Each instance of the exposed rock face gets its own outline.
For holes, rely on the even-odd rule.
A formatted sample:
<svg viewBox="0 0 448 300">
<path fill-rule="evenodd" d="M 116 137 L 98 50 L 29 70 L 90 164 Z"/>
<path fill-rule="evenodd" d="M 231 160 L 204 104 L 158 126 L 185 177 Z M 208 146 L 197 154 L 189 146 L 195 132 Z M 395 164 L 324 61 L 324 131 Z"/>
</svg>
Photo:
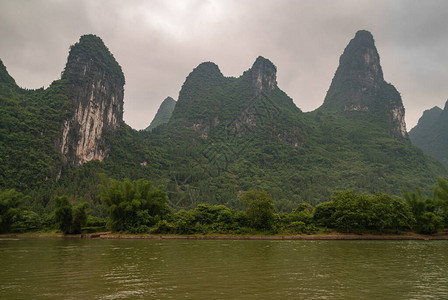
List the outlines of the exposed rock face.
<svg viewBox="0 0 448 300">
<path fill-rule="evenodd" d="M 405 118 L 405 114 L 404 107 L 402 106 L 400 107 L 396 107 L 392 109 L 392 121 L 393 125 L 392 130 L 394 131 L 395 135 L 405 137 L 407 136 L 406 126 L 404 116 Z"/>
<path fill-rule="evenodd" d="M 365 88 L 370 87 L 378 87 L 380 83 L 384 80 L 378 52 L 375 46 L 373 37 L 369 31 L 358 31 L 355 36 L 355 38 L 350 41 L 340 59 L 340 66 L 337 71 L 337 76 L 340 76 L 343 81 L 348 80 L 353 80 L 358 82 Z"/>
<path fill-rule="evenodd" d="M 277 86 L 276 75 L 276 68 L 274 64 L 269 60 L 259 56 L 255 62 L 250 70 L 252 78 L 252 86 L 253 84 L 255 94 L 257 95 L 263 92 L 269 92 L 273 90 Z"/>
<path fill-rule="evenodd" d="M 169 119 L 170 119 L 175 107 L 176 103 L 176 102 L 173 98 L 169 97 L 167 97 L 162 103 L 159 108 L 154 118 L 151 123 L 145 130 L 148 131 L 152 131 L 152 130 L 160 125 L 168 123 Z"/>
<path fill-rule="evenodd" d="M 200 119 L 193 123 L 191 127 L 190 128 L 199 133 L 202 138 L 208 138 L 210 131 L 220 123 L 218 116 L 216 116 L 212 119 Z"/>
<path fill-rule="evenodd" d="M 80 41 L 71 48 L 66 67 L 61 80 L 67 80 L 72 91 L 71 96 L 73 101 L 74 113 L 72 117 L 64 122 L 58 147 L 66 160 L 70 164 L 80 165 L 91 160 L 103 160 L 107 155 L 110 149 L 105 140 L 105 132 L 115 132 L 123 122 L 123 111 L 124 77 L 120 67 L 100 38 L 92 35 L 81 36 Z"/>
<path fill-rule="evenodd" d="M 243 136 L 249 133 L 254 129 L 257 124 L 257 113 L 256 106 L 252 105 L 247 106 L 236 119 L 227 126 L 226 130 L 231 133 L 238 136 Z"/>
<path fill-rule="evenodd" d="M 367 31 L 358 31 L 355 36 L 349 43 L 340 58 L 340 63 L 332 82 L 324 102 L 322 109 L 327 109 L 343 111 L 350 117 L 357 117 L 370 118 L 383 123 L 388 127 L 391 134 L 398 137 L 407 137 L 405 119 L 405 112 L 400 95 L 393 86 L 387 83 L 384 79 L 379 57 L 372 34 Z"/>
</svg>

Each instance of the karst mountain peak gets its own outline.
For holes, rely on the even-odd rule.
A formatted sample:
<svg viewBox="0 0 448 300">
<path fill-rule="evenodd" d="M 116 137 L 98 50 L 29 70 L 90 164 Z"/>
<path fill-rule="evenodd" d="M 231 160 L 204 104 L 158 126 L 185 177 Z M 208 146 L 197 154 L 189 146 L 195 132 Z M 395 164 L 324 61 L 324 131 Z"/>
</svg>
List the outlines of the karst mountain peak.
<svg viewBox="0 0 448 300">
<path fill-rule="evenodd" d="M 370 119 L 373 121 L 383 123 L 388 129 L 391 134 L 397 137 L 407 138 L 407 134 L 405 120 L 405 111 L 400 94 L 395 87 L 384 80 L 383 73 L 380 63 L 380 58 L 374 40 L 373 36 L 369 31 L 361 30 L 356 33 L 355 36 L 348 44 L 340 58 L 338 66 L 323 104 L 319 110 L 324 111 L 337 111 L 342 112 L 348 117 Z"/>
<path fill-rule="evenodd" d="M 61 79 L 67 83 L 72 91 L 70 95 L 74 109 L 72 117 L 66 120 L 62 127 L 62 134 L 58 145 L 65 159 L 69 164 L 73 163 L 79 165 L 92 160 L 103 160 L 108 154 L 110 146 L 105 143 L 105 133 L 116 131 L 123 122 L 123 103 L 125 79 L 120 66 L 102 40 L 97 36 L 90 34 L 81 36 L 80 41 L 71 47 L 66 66 Z"/>
</svg>

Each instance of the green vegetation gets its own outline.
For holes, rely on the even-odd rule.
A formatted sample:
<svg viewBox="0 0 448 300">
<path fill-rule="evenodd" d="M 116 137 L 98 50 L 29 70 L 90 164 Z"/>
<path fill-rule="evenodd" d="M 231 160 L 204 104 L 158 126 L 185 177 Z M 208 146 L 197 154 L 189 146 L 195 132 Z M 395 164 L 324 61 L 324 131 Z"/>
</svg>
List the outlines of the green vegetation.
<svg viewBox="0 0 448 300">
<path fill-rule="evenodd" d="M 425 111 L 415 127 L 410 130 L 409 136 L 413 144 L 423 150 L 427 154 L 437 159 L 445 164 L 445 166 L 448 166 L 448 101 L 447 101 L 443 110 L 437 106 Z"/>
<path fill-rule="evenodd" d="M 69 201 L 67 196 L 61 196 L 56 198 L 55 199 L 56 206 L 55 213 L 55 222 L 58 226 L 61 231 L 66 234 L 72 232 L 72 224 L 73 220 L 72 215 L 72 206 Z"/>
<path fill-rule="evenodd" d="M 61 124 L 69 115 L 72 111 L 69 94 L 64 81 L 55 81 L 47 90 L 41 89 L 31 91 L 23 90 L 17 87 L 13 93 L 5 94 L 3 89 L 0 89 L 0 187 L 7 188 L 15 188 L 21 191 L 27 191 L 36 189 L 43 183 L 49 180 L 54 181 L 63 163 L 60 155 L 54 147 L 55 142 L 59 137 Z"/>
<path fill-rule="evenodd" d="M 269 230 L 273 228 L 275 219 L 274 212 L 274 204 L 272 199 L 270 195 L 265 191 L 248 191 L 243 195 L 242 199 L 241 199 L 245 207 L 245 212 L 249 221 L 250 227 L 257 229 L 264 230 L 262 229 Z"/>
<path fill-rule="evenodd" d="M 435 184 L 437 177 L 445 177 L 448 173 L 442 165 L 411 145 L 399 122 L 403 109 L 400 95 L 394 87 L 384 81 L 372 36 L 367 32 L 360 32 L 346 49 L 323 106 L 313 112 L 303 113 L 276 84 L 275 66 L 268 60 L 261 58 L 238 78 L 224 77 L 216 65 L 210 62 L 201 64 L 189 74 L 180 92 L 178 102 L 168 122 L 149 131 L 135 131 L 122 122 L 117 132 L 104 131 L 101 149 L 110 149 L 103 162 L 91 161 L 76 168 L 60 154 L 60 143 L 63 125 L 74 116 L 75 91 L 84 90 L 93 73 L 85 73 L 87 69 L 110 75 L 106 90 L 120 89 L 125 82 L 121 68 L 99 38 L 92 35 L 83 36 L 72 48 L 62 79 L 53 82 L 49 88 L 30 91 L 19 88 L 0 62 L 0 188 L 5 191 L 4 212 L 2 216 L 2 232 L 13 232 L 56 227 L 65 233 L 102 230 L 106 227 L 114 231 L 192 234 L 199 233 L 312 233 L 324 228 L 346 232 L 397 232 L 411 230 L 427 233 L 435 232 L 448 224 L 447 189 L 441 180 L 432 199 L 430 187 Z M 403 190 L 411 190 L 416 186 L 423 188 L 413 193 L 405 192 L 405 202 L 399 197 Z"/>
<path fill-rule="evenodd" d="M 179 95 L 179 99 L 170 121 L 154 130 L 148 138 L 152 147 L 159 147 L 170 167 L 161 170 L 159 179 L 167 187 L 170 200 L 175 208 L 191 209 L 202 202 L 242 209 L 241 203 L 236 200 L 239 192 L 251 189 L 264 190 L 273 196 L 275 207 L 282 212 L 291 211 L 300 201 L 316 205 L 327 200 L 335 190 L 352 190 L 357 193 L 386 193 L 398 197 L 402 190 L 420 186 L 425 187 L 424 194 L 430 196 L 430 188 L 439 176 L 446 176 L 447 170 L 437 162 L 410 145 L 409 139 L 400 131 L 401 125 L 392 112 L 402 109 L 401 97 L 395 88 L 384 81 L 377 53 L 370 32 L 360 32 L 347 48 L 323 106 L 314 112 L 302 113 L 287 95 L 276 86 L 259 94 L 254 94 L 253 69 L 249 69 L 238 78 L 224 77 L 214 63 L 203 63 L 189 74 Z M 366 63 L 365 52 L 372 55 L 372 63 Z M 148 162 L 148 168 L 152 168 L 152 162 Z M 370 79 L 370 72 L 376 76 Z M 346 99 L 356 99 L 353 103 Z"/>
<path fill-rule="evenodd" d="M 67 196 L 61 196 L 55 198 L 55 207 L 54 216 L 55 222 L 59 229 L 65 234 L 78 234 L 82 232 L 82 227 L 85 227 L 87 223 L 87 210 L 89 207 L 88 203 L 81 203 L 73 207 Z"/>
<path fill-rule="evenodd" d="M 23 194 L 19 193 L 14 190 L 10 190 L 6 191 L 2 191 L 0 194 L 0 233 L 8 232 L 11 230 L 13 223 L 19 219 L 21 212 L 21 206 L 23 206 Z"/>
<path fill-rule="evenodd" d="M 156 187 L 162 183 L 166 188 L 169 205 L 176 211 L 193 209 L 202 203 L 242 210 L 244 205 L 239 196 L 243 190 L 263 190 L 270 194 L 275 208 L 280 213 L 287 213 L 296 208 L 298 203 L 308 203 L 315 206 L 328 200 L 335 190 L 350 190 L 358 194 L 385 193 L 397 197 L 403 189 L 409 190 L 416 186 L 421 186 L 425 197 L 431 194 L 429 187 L 435 183 L 436 176 L 447 174 L 445 169 L 410 145 L 408 139 L 396 139 L 380 119 L 376 120 L 349 117 L 334 111 L 323 109 L 303 114 L 279 88 L 257 96 L 252 93 L 250 70 L 238 78 L 225 78 L 213 64 L 205 64 L 200 71 L 206 75 L 191 74 L 184 85 L 178 105 L 171 121 L 154 129 L 151 133 L 135 131 L 125 124 L 116 132 L 106 136 L 106 142 L 111 148 L 110 154 L 104 162 L 92 161 L 80 167 L 64 170 L 58 183 L 54 181 L 64 163 L 51 144 L 59 137 L 62 120 L 70 115 L 69 91 L 63 81 L 56 81 L 48 90 L 24 91 L 19 89 L 14 99 L 2 98 L 9 106 L 0 106 L 3 125 L 0 132 L 6 139 L 0 139 L 1 163 L 0 187 L 15 188 L 29 196 L 28 207 L 40 215 L 52 213 L 52 204 L 56 195 L 69 195 L 72 203 L 87 201 L 96 217 L 103 218 L 109 213 L 99 199 L 100 172 L 118 181 L 128 178 L 132 181 L 151 178 Z M 296 217 L 296 229 L 308 223 Z M 209 86 L 196 79 L 208 76 Z M 33 107 L 44 108 L 38 112 L 25 113 Z M 153 221 L 141 221 L 139 225 L 150 227 Z M 57 105 L 63 105 L 65 117 L 60 115 Z M 189 217 L 179 215 L 186 223 Z M 23 102 L 30 105 L 21 107 Z M 192 98 L 186 102 L 187 96 Z"/>
<path fill-rule="evenodd" d="M 368 231 L 379 232 L 398 232 L 411 229 L 414 222 L 411 212 L 405 202 L 398 198 L 393 198 L 386 194 L 364 195 L 355 194 L 350 190 L 345 192 L 337 192 L 332 198 L 327 207 L 333 207 L 333 213 L 324 219 L 320 219 L 317 215 L 315 219 L 318 222 L 326 223 L 340 231 L 345 232 L 364 232 Z"/>
<path fill-rule="evenodd" d="M 446 200 L 441 200 L 434 198 L 428 198 L 424 199 L 420 189 L 417 188 L 417 192 L 405 192 L 404 197 L 416 219 L 415 230 L 420 233 L 429 234 L 434 233 L 443 228 L 447 225 L 446 220 L 446 216 L 448 211 L 446 206 L 447 202 Z M 441 182 L 446 185 L 446 181 L 438 181 Z M 435 191 L 439 190 L 440 187 L 436 187 Z"/>
<path fill-rule="evenodd" d="M 146 233 L 159 234 L 309 234 L 336 231 L 344 233 L 372 233 L 376 234 L 408 232 L 412 231 L 425 234 L 433 234 L 448 226 L 448 181 L 439 178 L 438 184 L 434 189 L 434 198 L 424 198 L 419 189 L 410 193 L 405 191 L 402 199 L 385 194 L 358 194 L 351 191 L 335 192 L 329 201 L 321 203 L 314 207 L 307 203 L 300 203 L 289 214 L 275 211 L 274 202 L 270 194 L 265 191 L 248 190 L 238 199 L 245 210 L 237 210 L 221 205 L 199 204 L 194 209 L 173 211 L 168 202 L 167 192 L 163 186 L 154 186 L 150 181 L 142 180 L 133 181 L 126 179 L 122 181 L 103 178 L 100 197 L 107 209 L 106 218 L 89 215 L 94 210 L 88 210 L 89 206 L 86 202 L 79 202 L 75 205 L 71 204 L 67 196 L 55 197 L 53 215 L 38 215 L 24 207 L 25 196 L 14 190 L 1 191 L 0 196 L 0 233 L 15 232 L 24 232 L 57 228 L 65 234 L 89 233 L 101 230 L 109 230 L 134 234 Z"/>
<path fill-rule="evenodd" d="M 115 76 L 121 86 L 125 84 L 125 78 L 123 73 L 121 67 L 115 59 L 113 55 L 98 36 L 91 34 L 81 36 L 80 41 L 70 47 L 70 54 L 64 71 L 62 75 L 62 79 L 75 83 L 85 79 L 79 75 L 85 73 L 82 71 L 80 72 L 79 67 L 84 65 L 86 61 L 88 66 L 93 69 L 104 71 L 111 75 Z"/>
<path fill-rule="evenodd" d="M 162 103 L 159 108 L 150 125 L 145 129 L 143 130 L 147 131 L 151 131 L 155 128 L 163 124 L 164 124 L 168 123 L 169 119 L 170 119 L 175 107 L 176 103 L 176 102 L 173 98 L 169 97 L 167 97 Z"/>
<path fill-rule="evenodd" d="M 102 200 L 109 208 L 110 224 L 111 229 L 115 231 L 130 231 L 143 232 L 162 218 L 169 212 L 167 195 L 162 186 L 154 187 L 150 181 L 142 180 L 133 181 L 127 180 L 122 182 L 115 180 L 108 180 L 102 188 L 102 192 L 100 196 Z"/>
<path fill-rule="evenodd" d="M 25 204 L 27 197 L 13 189 L 9 190 L 0 190 L 0 233 L 17 232 L 26 232 L 39 229 L 42 225 L 41 217 L 34 212 L 26 208 Z"/>
</svg>

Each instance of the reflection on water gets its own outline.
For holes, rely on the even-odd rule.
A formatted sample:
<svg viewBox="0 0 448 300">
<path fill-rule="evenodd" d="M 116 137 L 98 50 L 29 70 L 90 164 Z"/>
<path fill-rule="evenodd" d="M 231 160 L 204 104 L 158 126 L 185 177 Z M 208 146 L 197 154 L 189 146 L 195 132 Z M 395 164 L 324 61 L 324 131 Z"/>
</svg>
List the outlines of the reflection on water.
<svg viewBox="0 0 448 300">
<path fill-rule="evenodd" d="M 448 299 L 448 241 L 218 241 L 92 240 L 70 239 L 26 239 L 12 240 L 0 239 L 0 299 L 137 299 L 160 298 L 177 299 L 181 298 L 198 299 L 348 299 Z"/>
</svg>

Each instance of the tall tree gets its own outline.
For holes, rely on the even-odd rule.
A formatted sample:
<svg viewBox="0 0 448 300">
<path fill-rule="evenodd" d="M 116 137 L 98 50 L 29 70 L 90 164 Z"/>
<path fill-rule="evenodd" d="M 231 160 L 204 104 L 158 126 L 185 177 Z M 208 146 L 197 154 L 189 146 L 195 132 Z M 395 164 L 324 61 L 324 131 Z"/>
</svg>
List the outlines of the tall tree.
<svg viewBox="0 0 448 300">
<path fill-rule="evenodd" d="M 65 234 L 73 233 L 72 232 L 72 206 L 67 196 L 60 196 L 55 198 L 55 221 L 61 231 Z"/>
<path fill-rule="evenodd" d="M 260 191 L 250 190 L 245 192 L 242 198 L 242 201 L 245 207 L 245 210 L 249 220 L 250 226 L 256 229 L 266 229 L 268 230 L 274 228 L 275 214 L 274 216 L 275 210 L 272 198 L 270 194 L 265 191 Z"/>
<path fill-rule="evenodd" d="M 0 191 L 0 233 L 5 233 L 10 231 L 13 223 L 20 218 L 20 216 L 24 201 L 24 195 L 21 193 L 13 189 L 4 191 Z"/>
<path fill-rule="evenodd" d="M 128 179 L 121 181 L 110 179 L 105 182 L 102 186 L 102 191 L 100 197 L 103 202 L 109 207 L 109 213 L 111 229 L 115 231 L 131 230 L 143 225 L 148 226 L 153 225 L 155 216 L 163 216 L 169 211 L 167 194 L 164 189 L 163 185 L 157 187 L 153 186 L 151 182 L 143 179 L 132 181 Z"/>
</svg>

